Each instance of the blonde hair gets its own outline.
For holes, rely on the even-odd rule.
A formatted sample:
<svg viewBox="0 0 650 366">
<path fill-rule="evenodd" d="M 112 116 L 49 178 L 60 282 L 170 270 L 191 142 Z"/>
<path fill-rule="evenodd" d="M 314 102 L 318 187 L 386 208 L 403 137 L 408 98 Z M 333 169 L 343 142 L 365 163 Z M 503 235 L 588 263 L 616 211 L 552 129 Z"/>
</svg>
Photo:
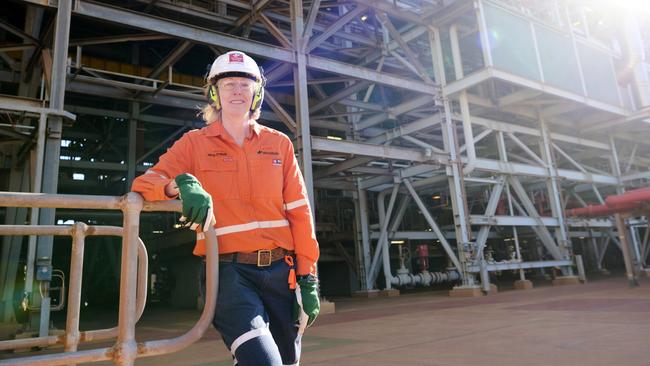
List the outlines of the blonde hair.
<svg viewBox="0 0 650 366">
<path fill-rule="evenodd" d="M 207 126 L 212 123 L 217 122 L 222 123 L 222 111 L 215 108 L 209 97 L 209 88 L 214 84 L 208 83 L 204 88 L 204 94 L 209 101 L 201 110 L 198 114 L 205 122 Z M 249 112 L 248 118 L 256 121 L 260 118 L 261 114 L 261 106 L 253 111 Z"/>
</svg>

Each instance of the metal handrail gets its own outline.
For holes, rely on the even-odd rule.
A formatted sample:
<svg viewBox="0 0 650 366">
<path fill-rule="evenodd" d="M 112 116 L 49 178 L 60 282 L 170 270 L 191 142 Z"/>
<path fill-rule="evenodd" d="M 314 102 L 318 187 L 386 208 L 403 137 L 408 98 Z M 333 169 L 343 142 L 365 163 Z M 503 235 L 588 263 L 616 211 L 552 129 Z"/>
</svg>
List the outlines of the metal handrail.
<svg viewBox="0 0 650 366">
<path fill-rule="evenodd" d="M 193 328 L 186 333 L 176 338 L 139 343 L 135 342 L 135 322 L 140 313 L 136 305 L 138 252 L 139 242 L 139 217 L 141 211 L 180 211 L 181 205 L 179 201 L 144 202 L 138 193 L 129 193 L 123 197 L 105 196 L 63 195 L 28 193 L 0 192 L 0 206 L 11 207 L 82 208 L 122 210 L 124 216 L 122 234 L 123 239 L 121 269 L 119 316 L 117 331 L 117 341 L 114 346 L 84 351 L 76 351 L 75 340 L 81 339 L 81 333 L 74 334 L 66 327 L 66 352 L 57 354 L 34 356 L 4 360 L 0 361 L 1 366 L 16 366 L 20 365 L 41 366 L 66 365 L 78 363 L 112 360 L 117 366 L 132 366 L 136 358 L 159 355 L 177 351 L 188 346 L 199 339 L 210 325 L 216 305 L 218 289 L 218 244 L 214 228 L 210 227 L 206 235 L 207 253 L 206 303 L 200 318 Z M 81 223 L 76 223 L 76 235 L 73 235 L 73 244 L 82 242 L 83 234 L 89 227 Z M 111 329 L 99 331 L 86 332 L 90 339 L 97 339 L 98 332 L 115 331 Z M 80 288 L 74 289 L 70 286 L 69 294 L 80 297 Z"/>
<path fill-rule="evenodd" d="M 0 225 L 0 235 L 48 235 L 77 237 L 77 241 L 73 245 L 73 256 L 71 268 L 74 268 L 74 264 L 80 265 L 83 258 L 83 248 L 75 253 L 74 246 L 80 247 L 84 246 L 84 236 L 122 236 L 123 228 L 114 226 L 89 226 L 82 223 L 76 223 L 71 226 L 64 226 L 44 225 L 40 226 L 22 225 Z M 72 333 L 77 334 L 78 341 L 75 343 L 113 338 L 117 335 L 118 327 L 81 332 L 78 331 L 79 302 L 68 306 L 67 321 L 76 320 L 76 324 L 66 324 L 66 334 Z M 136 323 L 140 318 L 145 308 L 147 293 L 148 255 L 144 243 L 138 238 L 139 243 L 138 248 L 137 294 L 136 299 L 137 316 Z M 24 348 L 49 346 L 62 343 L 66 340 L 66 336 L 46 336 L 4 341 L 0 341 L 0 351 Z M 78 276 L 70 276 L 70 283 L 80 288 L 81 282 L 81 271 L 77 270 Z M 70 292 L 76 291 L 71 287 Z M 68 340 L 67 344 L 75 340 Z"/>
</svg>

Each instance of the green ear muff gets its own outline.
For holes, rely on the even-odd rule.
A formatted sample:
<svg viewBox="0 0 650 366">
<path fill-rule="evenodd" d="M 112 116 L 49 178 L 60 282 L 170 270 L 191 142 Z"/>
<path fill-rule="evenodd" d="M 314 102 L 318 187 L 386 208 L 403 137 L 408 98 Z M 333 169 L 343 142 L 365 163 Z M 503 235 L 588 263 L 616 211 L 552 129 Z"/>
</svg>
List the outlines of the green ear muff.
<svg viewBox="0 0 650 366">
<path fill-rule="evenodd" d="M 255 87 L 255 91 L 252 102 L 250 110 L 253 111 L 261 107 L 263 101 L 264 95 L 264 84 L 261 82 L 257 82 Z"/>
<path fill-rule="evenodd" d="M 214 106 L 217 110 L 220 110 L 221 108 L 220 102 L 218 89 L 215 85 L 211 85 L 209 89 L 209 99 L 213 102 Z"/>
</svg>

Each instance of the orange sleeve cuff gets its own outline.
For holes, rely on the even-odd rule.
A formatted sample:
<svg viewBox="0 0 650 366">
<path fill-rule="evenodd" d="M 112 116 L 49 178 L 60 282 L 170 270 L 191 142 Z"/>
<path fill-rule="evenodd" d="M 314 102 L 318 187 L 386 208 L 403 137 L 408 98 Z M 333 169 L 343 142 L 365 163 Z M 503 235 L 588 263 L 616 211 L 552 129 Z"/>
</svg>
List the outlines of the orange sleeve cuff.
<svg viewBox="0 0 650 366">
<path fill-rule="evenodd" d="M 316 275 L 316 267 L 315 262 L 304 256 L 298 254 L 296 257 L 297 257 L 297 275 L 301 276 L 304 275 L 313 274 L 311 275 Z"/>
<path fill-rule="evenodd" d="M 162 178 L 151 175 L 142 175 L 134 180 L 131 191 L 140 193 L 144 198 L 147 201 L 170 200 L 176 198 L 167 196 L 165 192 L 165 186 L 173 180 L 171 179 Z"/>
</svg>

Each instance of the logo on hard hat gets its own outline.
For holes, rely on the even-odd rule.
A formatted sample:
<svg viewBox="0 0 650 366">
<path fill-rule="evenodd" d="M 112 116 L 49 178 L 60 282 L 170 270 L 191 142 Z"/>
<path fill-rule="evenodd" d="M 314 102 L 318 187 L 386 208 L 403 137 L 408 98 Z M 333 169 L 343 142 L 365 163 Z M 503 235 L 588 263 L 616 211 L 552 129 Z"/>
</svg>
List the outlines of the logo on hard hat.
<svg viewBox="0 0 650 366">
<path fill-rule="evenodd" d="M 244 55 L 240 53 L 230 53 L 229 56 L 229 62 L 234 62 L 243 63 L 244 61 Z"/>
</svg>

